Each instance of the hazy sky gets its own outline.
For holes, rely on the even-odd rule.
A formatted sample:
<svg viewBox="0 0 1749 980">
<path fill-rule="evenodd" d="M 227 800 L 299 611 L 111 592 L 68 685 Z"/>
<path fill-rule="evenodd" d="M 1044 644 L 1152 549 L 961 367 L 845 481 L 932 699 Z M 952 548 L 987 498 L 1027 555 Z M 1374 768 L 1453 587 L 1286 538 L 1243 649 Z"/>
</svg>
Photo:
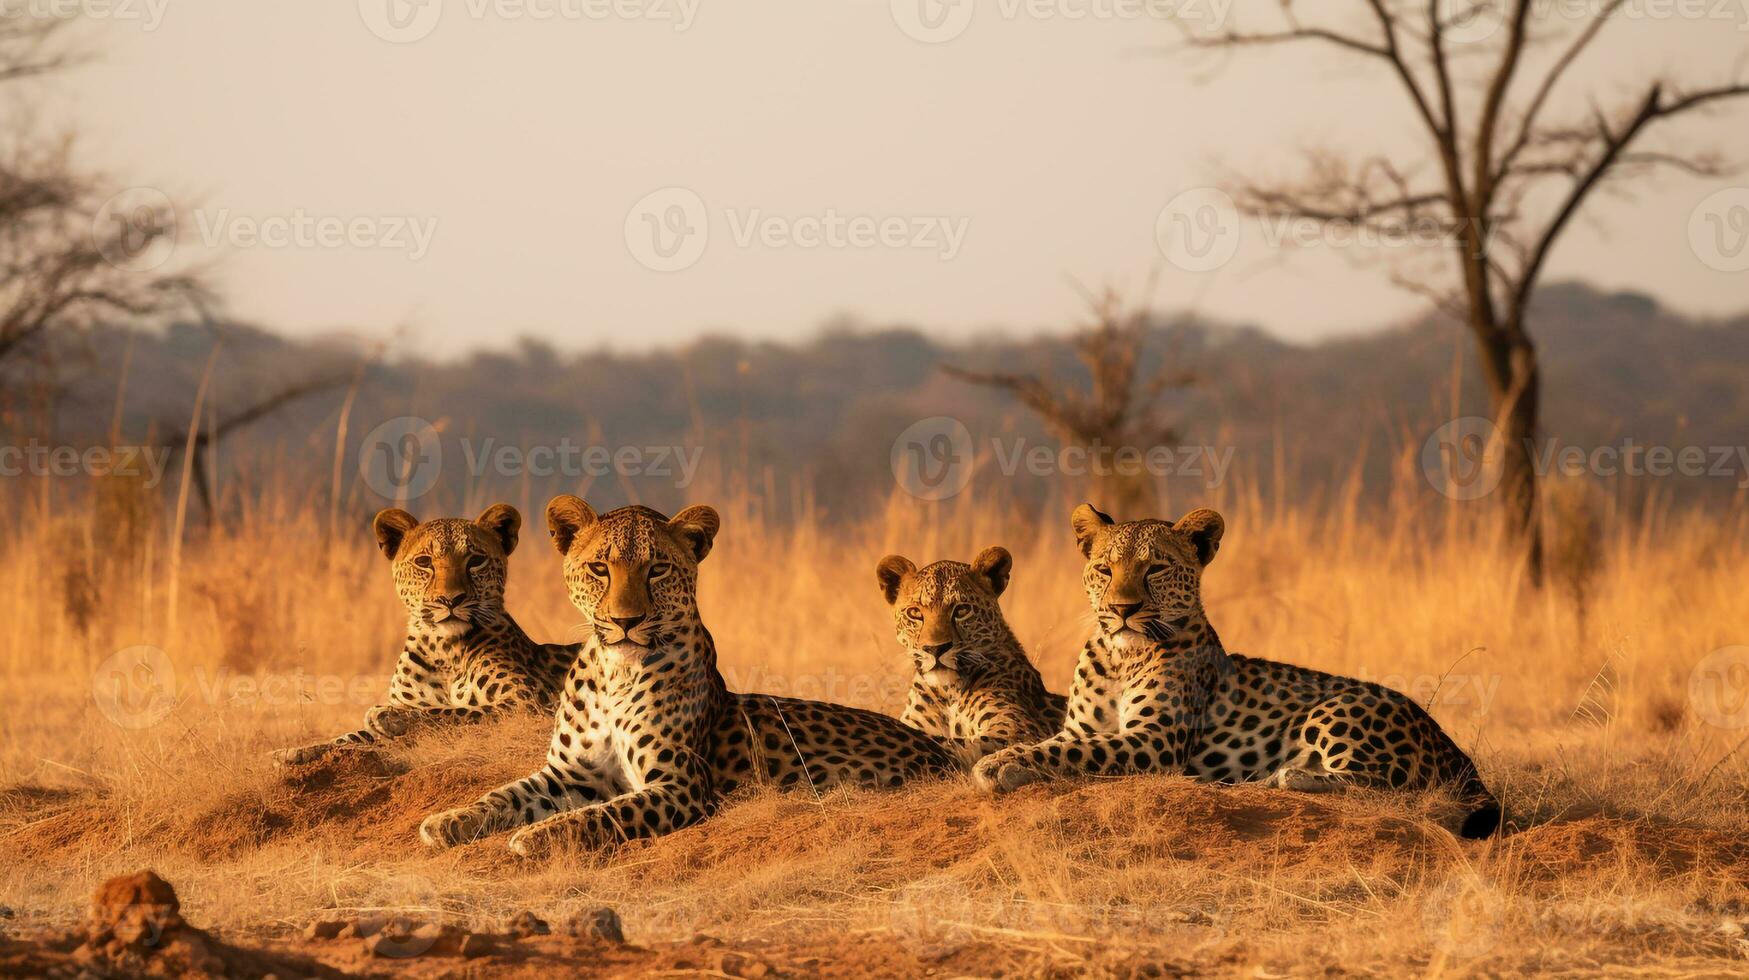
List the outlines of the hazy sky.
<svg viewBox="0 0 1749 980">
<path fill-rule="evenodd" d="M 235 314 L 295 332 L 346 329 L 385 335 L 399 325 L 423 348 L 448 353 L 530 332 L 570 347 L 665 342 L 713 329 L 761 337 L 802 336 L 836 313 L 957 330 L 1066 326 L 1085 308 L 1073 282 L 1138 291 L 1158 267 L 1155 304 L 1251 321 L 1296 338 L 1371 327 L 1416 310 L 1416 302 L 1355 262 L 1360 248 L 1282 251 L 1248 225 L 1232 262 L 1193 272 L 1163 261 L 1155 221 L 1179 193 L 1219 181 L 1224 163 L 1267 173 L 1285 168 L 1295 145 L 1413 148 L 1414 125 L 1387 75 L 1320 49 L 1263 52 L 1220 67 L 1160 56 L 1176 35 L 1160 22 L 1126 15 L 1125 0 L 981 0 L 972 8 L 917 7 L 935 0 L 617 0 L 428 0 L 424 8 L 396 0 L 117 0 L 124 5 L 93 29 L 103 60 L 58 85 L 53 115 L 79 127 L 85 156 L 128 183 L 161 188 L 181 209 L 182 243 L 172 261 L 218 259 L 217 276 Z M 1684 310 L 1707 312 L 1749 307 L 1749 275 L 1708 267 L 1690 241 L 1707 227 L 1695 208 L 1733 182 L 1672 176 L 1596 202 L 1554 257 L 1550 273 L 1651 292 Z M 1570 91 L 1620 93 L 1627 81 L 1667 68 L 1718 81 L 1749 52 L 1742 1 L 1703 5 L 1721 16 L 1686 20 L 1653 1 L 1609 29 Z M 1749 158 L 1749 104 L 1670 134 Z M 926 43 L 931 23 L 951 39 Z"/>
</svg>

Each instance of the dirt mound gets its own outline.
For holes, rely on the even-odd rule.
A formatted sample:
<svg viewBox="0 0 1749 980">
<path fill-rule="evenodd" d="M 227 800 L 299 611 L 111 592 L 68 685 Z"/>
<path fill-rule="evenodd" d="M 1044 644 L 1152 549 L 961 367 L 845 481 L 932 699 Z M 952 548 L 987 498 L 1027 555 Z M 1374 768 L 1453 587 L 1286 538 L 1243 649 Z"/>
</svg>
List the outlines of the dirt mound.
<svg viewBox="0 0 1749 980">
<path fill-rule="evenodd" d="M 1749 884 L 1749 836 L 1652 822 L 1595 816 L 1572 821 L 1557 821 L 1534 827 L 1506 839 L 1502 845 L 1521 857 L 1527 874 L 1555 879 L 1581 873 L 1590 868 L 1628 865 L 1663 878 L 1698 874 Z"/>
<path fill-rule="evenodd" d="M 1196 862 L 1217 866 L 1257 866 L 1260 859 L 1289 873 L 1308 873 L 1321 866 L 1372 868 L 1408 875 L 1439 859 L 1459 857 L 1468 846 L 1439 825 L 1408 810 L 1370 814 L 1354 799 L 1308 796 L 1255 787 L 1216 787 L 1168 777 L 1141 778 L 1034 786 L 995 800 L 962 783 L 921 784 L 897 793 L 863 794 L 818 803 L 801 794 L 762 795 L 726 807 L 710 820 L 662 839 L 625 844 L 612 859 L 649 883 L 710 885 L 712 878 L 744 868 L 749 853 L 770 865 L 807 863 L 845 852 L 866 855 L 854 870 L 859 880 L 879 889 L 936 873 L 980 864 L 1003 842 L 1025 837 L 1072 861 L 1082 857 L 1094 865 Z"/>
<path fill-rule="evenodd" d="M 8 797 L 29 791 L 31 810 L 0 838 L 38 861 L 50 865 L 81 862 L 90 852 L 110 852 L 123 845 L 215 863 L 275 843 L 328 837 L 338 852 L 364 854 L 416 840 L 417 826 L 425 815 L 460 804 L 512 777 L 489 766 L 446 764 L 413 768 L 378 752 L 337 753 L 306 767 L 267 770 L 238 789 L 203 795 L 199 786 L 187 786 L 187 798 L 170 807 L 154 801 L 122 800 L 98 790 L 38 790 L 28 787 L 8 792 Z M 21 813 L 23 802 L 8 808 Z"/>
</svg>

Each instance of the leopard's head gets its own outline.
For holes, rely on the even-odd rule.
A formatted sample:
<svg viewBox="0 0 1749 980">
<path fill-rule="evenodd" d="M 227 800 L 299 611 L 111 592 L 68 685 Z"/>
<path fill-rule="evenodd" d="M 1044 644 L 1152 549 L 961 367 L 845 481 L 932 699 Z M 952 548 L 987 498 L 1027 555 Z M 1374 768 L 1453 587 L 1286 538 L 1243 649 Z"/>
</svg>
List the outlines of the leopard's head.
<svg viewBox="0 0 1749 980">
<path fill-rule="evenodd" d="M 1073 511 L 1072 524 L 1084 560 L 1083 581 L 1101 634 L 1119 646 L 1168 640 L 1203 616 L 1200 593 L 1201 574 L 1218 551 L 1224 528 L 1223 518 L 1213 510 L 1199 508 L 1176 521 L 1142 520 L 1119 523 L 1087 503 Z"/>
<path fill-rule="evenodd" d="M 997 600 L 1008 584 L 1013 561 L 1007 549 L 992 546 L 979 553 L 971 564 L 946 560 L 934 562 L 920 569 L 900 555 L 889 555 L 877 565 L 877 578 L 883 594 L 894 610 L 897 638 L 913 658 L 917 681 L 934 686 L 949 686 L 978 677 L 993 667 L 1012 644 L 1012 637 Z"/>
<path fill-rule="evenodd" d="M 379 547 L 391 561 L 398 593 L 408 610 L 411 630 L 433 637 L 454 637 L 503 619 L 508 557 L 516 547 L 521 520 L 518 510 L 506 504 L 494 504 L 473 520 L 440 517 L 421 523 L 404 509 L 385 509 L 377 514 L 372 524 Z"/>
<path fill-rule="evenodd" d="M 696 590 L 698 564 L 708 555 L 720 524 L 717 512 L 708 506 L 690 506 L 671 519 L 645 506 L 626 506 L 599 515 L 580 498 L 565 494 L 551 500 L 545 513 L 554 544 L 563 556 L 564 574 L 570 600 L 583 612 L 600 643 L 612 650 L 638 654 L 667 644 L 681 627 L 689 627 L 697 619 Z"/>
</svg>

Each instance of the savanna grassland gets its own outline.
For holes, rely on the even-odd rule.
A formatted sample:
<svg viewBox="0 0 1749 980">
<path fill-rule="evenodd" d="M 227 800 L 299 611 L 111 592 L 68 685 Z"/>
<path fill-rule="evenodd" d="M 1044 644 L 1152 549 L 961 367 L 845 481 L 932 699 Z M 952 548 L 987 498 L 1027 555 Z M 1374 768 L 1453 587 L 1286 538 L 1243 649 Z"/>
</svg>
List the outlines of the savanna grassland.
<svg viewBox="0 0 1749 980">
<path fill-rule="evenodd" d="M 0 925 L 10 937 L 51 937 L 78 924 L 94 887 L 110 876 L 151 868 L 177 887 L 186 919 L 230 942 L 314 958 L 322 970 L 427 975 L 577 971 L 687 975 L 839 974 L 1376 975 L 1738 975 L 1749 966 L 1749 649 L 1749 547 L 1746 511 L 1595 507 L 1596 536 L 1556 551 L 1549 587 L 1529 589 L 1485 510 L 1404 491 L 1383 502 L 1256 500 L 1235 480 L 1206 498 L 1169 503 L 1222 509 L 1229 535 L 1205 578 L 1205 606 L 1229 649 L 1387 682 L 1429 705 L 1505 801 L 1509 833 L 1482 844 L 1454 838 L 1455 807 L 1437 796 L 1309 796 L 1253 787 L 1206 787 L 1167 777 L 1060 783 L 990 801 L 959 780 L 895 792 L 751 795 L 673 837 L 531 867 L 493 841 L 433 856 L 418 846 L 418 820 L 536 767 L 545 747 L 541 720 L 511 721 L 289 772 L 269 763 L 268 751 L 353 727 L 384 686 L 404 617 L 363 513 L 340 514 L 268 489 L 210 530 L 188 526 L 175 547 L 173 510 L 127 492 L 20 493 L 11 503 L 0 571 L 0 664 L 8 705 L 0 725 L 0 899 L 15 914 Z M 895 494 L 882 514 L 846 525 L 808 516 L 772 524 L 748 491 L 695 492 L 723 512 L 723 530 L 702 569 L 701 604 L 731 686 L 899 710 L 910 673 L 872 573 L 882 554 L 967 560 L 983 545 L 1005 544 L 1016 556 L 1006 615 L 1054 690 L 1064 690 L 1089 623 L 1067 516 L 1071 499 L 1033 510 L 966 493 L 938 505 Z M 629 946 L 545 935 L 484 959 L 367 957 L 356 940 L 304 941 L 306 923 L 361 914 L 396 914 L 487 929 L 526 909 L 555 924 L 600 905 L 619 911 Z M 576 624 L 534 501 L 512 497 L 527 521 L 511 570 L 509 608 L 535 637 L 561 638 Z M 116 652 L 143 645 L 163 651 L 154 675 L 114 671 Z M 42 968 L 8 940 L 0 972 Z M 438 516 L 440 503 L 410 504 L 419 517 Z M 449 509 L 476 513 L 491 495 Z"/>
</svg>

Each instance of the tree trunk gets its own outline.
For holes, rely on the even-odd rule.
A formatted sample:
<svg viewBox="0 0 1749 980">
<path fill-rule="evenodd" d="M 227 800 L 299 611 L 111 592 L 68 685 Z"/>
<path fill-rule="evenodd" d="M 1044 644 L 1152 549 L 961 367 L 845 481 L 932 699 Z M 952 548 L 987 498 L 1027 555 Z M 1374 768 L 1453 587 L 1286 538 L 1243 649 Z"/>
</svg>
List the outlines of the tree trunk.
<svg viewBox="0 0 1749 980">
<path fill-rule="evenodd" d="M 1543 577 L 1543 552 L 1541 526 L 1538 516 L 1538 476 L 1535 465 L 1540 393 L 1540 374 L 1535 347 L 1521 328 L 1509 327 L 1493 331 L 1493 335 L 1483 339 L 1483 362 L 1488 380 L 1494 419 L 1502 444 L 1500 493 L 1510 534 L 1523 547 L 1527 573 L 1532 584 L 1540 587 Z"/>
</svg>

